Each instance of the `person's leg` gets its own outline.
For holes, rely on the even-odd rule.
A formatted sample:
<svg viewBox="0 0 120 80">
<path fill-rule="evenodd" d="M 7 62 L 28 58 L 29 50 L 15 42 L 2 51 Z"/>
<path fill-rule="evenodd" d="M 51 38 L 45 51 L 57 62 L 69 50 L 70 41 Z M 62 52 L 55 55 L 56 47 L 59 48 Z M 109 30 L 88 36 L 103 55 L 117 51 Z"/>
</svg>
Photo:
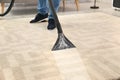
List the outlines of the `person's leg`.
<svg viewBox="0 0 120 80">
<path fill-rule="evenodd" d="M 38 6 L 37 7 L 38 13 L 33 20 L 30 21 L 30 23 L 34 23 L 44 19 L 48 17 L 48 13 L 47 0 L 38 0 Z"/>
<path fill-rule="evenodd" d="M 49 11 L 50 13 L 48 17 L 49 17 L 48 24 L 47 28 L 51 30 L 55 28 L 56 27 L 54 17 L 53 17 L 51 9 L 49 7 Z M 53 4 L 56 12 L 58 11 L 60 3 L 61 0 L 53 0 Z M 47 3 L 48 3 L 48 2 L 47 1 Z"/>
<path fill-rule="evenodd" d="M 53 4 L 56 12 L 58 11 L 60 3 L 61 0 L 53 0 Z M 49 19 L 53 19 L 53 17 L 50 7 L 49 8 L 49 13 L 50 11 L 49 18 Z M 47 3 L 48 3 L 48 2 L 47 1 Z"/>
<path fill-rule="evenodd" d="M 43 15 L 47 14 L 48 12 L 47 0 L 38 0 L 38 4 L 37 8 L 38 12 L 39 13 Z"/>
</svg>

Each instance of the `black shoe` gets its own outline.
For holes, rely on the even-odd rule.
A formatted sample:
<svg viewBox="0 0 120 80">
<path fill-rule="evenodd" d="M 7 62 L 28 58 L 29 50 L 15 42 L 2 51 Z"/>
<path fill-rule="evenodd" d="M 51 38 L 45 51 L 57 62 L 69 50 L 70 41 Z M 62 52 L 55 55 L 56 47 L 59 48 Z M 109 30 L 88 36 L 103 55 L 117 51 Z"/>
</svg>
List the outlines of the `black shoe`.
<svg viewBox="0 0 120 80">
<path fill-rule="evenodd" d="M 49 19 L 48 22 L 48 27 L 47 25 L 48 30 L 53 30 L 56 26 L 54 19 Z"/>
<path fill-rule="evenodd" d="M 48 14 L 43 15 L 39 13 L 38 13 L 33 20 L 30 21 L 30 23 L 34 23 L 44 19 L 48 17 Z"/>
</svg>

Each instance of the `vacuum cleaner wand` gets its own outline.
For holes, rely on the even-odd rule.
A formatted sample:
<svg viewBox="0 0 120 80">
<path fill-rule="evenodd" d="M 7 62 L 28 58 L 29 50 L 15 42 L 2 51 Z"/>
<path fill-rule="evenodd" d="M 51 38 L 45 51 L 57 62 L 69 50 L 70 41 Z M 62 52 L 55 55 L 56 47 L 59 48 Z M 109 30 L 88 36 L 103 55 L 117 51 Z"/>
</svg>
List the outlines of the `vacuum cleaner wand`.
<svg viewBox="0 0 120 80">
<path fill-rule="evenodd" d="M 61 25 L 59 21 L 55 10 L 54 11 L 54 7 L 52 1 L 53 0 L 47 0 L 49 1 L 49 5 L 52 12 L 53 16 L 55 20 L 56 25 L 57 27 L 58 33 L 63 33 L 62 28 L 61 30 Z M 59 26 L 59 27 L 58 28 L 58 26 Z"/>
<path fill-rule="evenodd" d="M 54 50 L 58 50 L 70 48 L 74 48 L 75 46 L 67 39 L 63 33 L 63 31 L 60 23 L 58 17 L 54 8 L 54 6 L 52 0 L 48 0 L 50 8 L 52 12 L 56 25 L 58 33 L 58 38 L 55 44 L 52 49 L 54 52 Z"/>
</svg>

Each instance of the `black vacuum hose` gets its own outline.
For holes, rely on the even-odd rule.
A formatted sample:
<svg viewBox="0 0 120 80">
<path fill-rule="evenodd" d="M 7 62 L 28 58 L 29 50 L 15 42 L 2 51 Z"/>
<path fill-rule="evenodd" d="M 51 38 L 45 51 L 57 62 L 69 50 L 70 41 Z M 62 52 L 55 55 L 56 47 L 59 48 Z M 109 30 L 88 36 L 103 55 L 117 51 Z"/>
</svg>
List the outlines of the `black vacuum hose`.
<svg viewBox="0 0 120 80">
<path fill-rule="evenodd" d="M 2 14 L 0 14 L 0 16 L 4 16 L 7 15 L 12 8 L 14 4 L 15 0 L 11 0 L 10 4 L 7 10 Z"/>
</svg>

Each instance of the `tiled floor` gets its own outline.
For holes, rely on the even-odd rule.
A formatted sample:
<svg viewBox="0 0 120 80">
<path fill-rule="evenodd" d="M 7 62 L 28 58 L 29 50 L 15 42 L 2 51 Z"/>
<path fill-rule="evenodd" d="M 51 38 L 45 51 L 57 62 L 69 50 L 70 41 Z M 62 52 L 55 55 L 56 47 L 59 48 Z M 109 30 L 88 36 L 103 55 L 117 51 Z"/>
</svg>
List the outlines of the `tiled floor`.
<svg viewBox="0 0 120 80">
<path fill-rule="evenodd" d="M 56 29 L 52 31 L 48 31 L 46 27 L 47 23 L 46 22 L 42 23 L 30 24 L 29 22 L 34 16 L 36 12 L 34 9 L 30 9 L 34 12 L 30 13 L 29 9 L 23 9 L 16 10 L 15 7 L 12 12 L 8 15 L 0 19 L 0 72 L 0 80 L 69 80 L 76 80 L 74 79 L 69 77 L 65 77 L 65 79 L 63 79 L 63 77 L 66 73 L 60 70 L 62 70 L 72 68 L 71 71 L 73 72 L 76 70 L 81 71 L 78 67 L 82 65 L 85 69 L 83 72 L 86 74 L 82 76 L 84 76 L 89 74 L 90 79 L 93 80 L 109 80 L 116 79 L 120 77 L 120 63 L 119 65 L 120 56 L 119 51 L 120 53 L 120 44 L 119 46 L 120 40 L 120 33 L 119 22 L 120 20 L 119 15 L 120 17 L 119 11 L 114 11 L 110 4 L 105 5 L 103 2 L 103 4 L 99 3 L 98 5 L 101 5 L 99 10 L 92 10 L 88 7 L 92 4 L 90 3 L 82 3 L 81 6 L 81 11 L 78 12 L 73 9 L 75 8 L 69 8 L 69 3 L 66 12 L 61 12 L 61 7 L 58 14 L 65 34 L 76 46 L 77 48 L 77 53 L 76 50 L 71 51 L 71 53 L 69 52 L 72 56 L 72 59 L 68 56 L 69 57 L 61 58 L 59 59 L 60 55 L 55 53 L 51 52 L 51 48 L 52 48 L 57 38 Z M 69 67 L 64 65 L 64 66 L 59 65 L 63 60 L 67 61 L 65 62 L 70 63 L 75 67 L 70 66 Z M 74 52 L 74 54 L 79 53 L 80 56 L 76 58 L 73 54 Z M 73 77 L 75 74 L 73 74 L 68 71 L 70 73 L 66 76 L 69 76 Z M 82 60 L 84 64 L 80 64 L 78 60 Z M 72 63 L 67 60 L 71 60 L 76 60 Z M 90 80 L 87 78 L 85 79 L 85 78 L 81 80 Z M 76 76 L 77 75 L 81 75 L 80 73 L 76 73 Z M 76 64 L 78 68 L 73 68 L 76 67 Z M 76 62 L 77 59 L 78 62 Z M 87 70 L 88 74 L 86 72 Z M 24 17 L 26 18 L 21 18 Z M 73 63 L 75 64 L 74 66 Z"/>
</svg>

